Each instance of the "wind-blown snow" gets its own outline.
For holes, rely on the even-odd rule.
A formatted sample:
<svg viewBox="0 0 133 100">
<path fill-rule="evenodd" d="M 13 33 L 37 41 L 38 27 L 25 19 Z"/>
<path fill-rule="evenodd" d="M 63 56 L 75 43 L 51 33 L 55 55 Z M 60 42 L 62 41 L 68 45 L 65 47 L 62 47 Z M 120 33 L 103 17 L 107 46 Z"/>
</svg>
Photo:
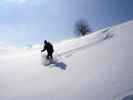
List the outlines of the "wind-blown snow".
<svg viewBox="0 0 133 100">
<path fill-rule="evenodd" d="M 54 56 L 58 62 L 57 61 L 58 65 L 47 67 L 42 64 L 43 60 L 42 61 L 40 49 L 41 47 L 40 45 L 36 45 L 31 48 L 27 49 L 0 49 L 0 56 L 1 54 L 0 61 L 0 100 L 120 100 L 129 94 L 132 94 L 133 85 L 133 52 L 132 54 L 133 48 L 133 21 L 129 21 L 129 22 L 115 26 L 104 29 L 86 36 L 74 39 L 68 40 L 55 44 L 55 51 Z"/>
</svg>

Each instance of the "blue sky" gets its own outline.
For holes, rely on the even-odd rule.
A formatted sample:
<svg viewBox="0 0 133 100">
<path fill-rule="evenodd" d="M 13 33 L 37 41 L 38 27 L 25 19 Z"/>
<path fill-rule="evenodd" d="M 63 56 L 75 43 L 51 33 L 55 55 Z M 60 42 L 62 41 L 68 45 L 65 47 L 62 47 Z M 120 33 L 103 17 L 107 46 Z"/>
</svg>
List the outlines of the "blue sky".
<svg viewBox="0 0 133 100">
<path fill-rule="evenodd" d="M 133 19 L 133 12 L 132 14 L 133 6 L 133 0 L 0 0 L 0 41 L 9 44 L 20 46 L 29 44 L 33 44 L 40 43 L 45 39 L 52 41 L 59 41 L 65 39 L 70 38 L 74 36 L 73 32 L 74 24 L 77 20 L 82 19 L 86 19 L 90 25 L 94 32 L 95 31 L 104 28 L 110 25 L 118 24 Z"/>
</svg>

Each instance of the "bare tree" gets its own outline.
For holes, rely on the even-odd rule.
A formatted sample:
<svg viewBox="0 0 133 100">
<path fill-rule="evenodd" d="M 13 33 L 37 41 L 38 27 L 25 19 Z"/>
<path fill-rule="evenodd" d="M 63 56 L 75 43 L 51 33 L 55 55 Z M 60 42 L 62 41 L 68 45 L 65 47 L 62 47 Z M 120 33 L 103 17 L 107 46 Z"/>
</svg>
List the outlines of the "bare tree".
<svg viewBox="0 0 133 100">
<path fill-rule="evenodd" d="M 75 24 L 75 30 L 74 31 L 76 32 L 73 32 L 77 35 L 75 36 L 83 36 L 92 32 L 90 27 L 87 22 L 88 21 L 81 19 L 83 20 L 78 20 Z"/>
</svg>

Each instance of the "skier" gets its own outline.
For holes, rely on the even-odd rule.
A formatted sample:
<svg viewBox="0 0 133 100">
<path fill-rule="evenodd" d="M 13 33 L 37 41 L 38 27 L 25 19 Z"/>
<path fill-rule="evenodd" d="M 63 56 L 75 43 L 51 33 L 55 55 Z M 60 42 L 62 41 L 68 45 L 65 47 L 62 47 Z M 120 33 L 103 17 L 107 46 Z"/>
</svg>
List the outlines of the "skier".
<svg viewBox="0 0 133 100">
<path fill-rule="evenodd" d="M 48 60 L 53 59 L 53 51 L 54 53 L 53 45 L 49 42 L 46 40 L 44 42 L 44 46 L 42 51 L 41 49 L 41 53 L 45 51 L 46 49 L 47 51 L 47 57 L 46 57 Z"/>
</svg>

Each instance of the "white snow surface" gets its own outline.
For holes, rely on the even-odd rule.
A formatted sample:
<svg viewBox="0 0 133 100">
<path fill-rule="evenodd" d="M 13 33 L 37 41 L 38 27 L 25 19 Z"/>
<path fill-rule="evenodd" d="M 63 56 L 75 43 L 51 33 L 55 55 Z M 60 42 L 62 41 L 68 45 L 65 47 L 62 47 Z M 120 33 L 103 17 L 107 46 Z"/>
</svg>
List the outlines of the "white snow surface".
<svg viewBox="0 0 133 100">
<path fill-rule="evenodd" d="M 54 44 L 55 52 L 54 57 L 57 61 L 57 65 L 46 66 L 42 65 L 45 60 L 43 57 L 45 53 L 42 56 L 40 51 L 41 47 L 40 45 L 36 45 L 31 48 L 20 49 L 14 48 L 6 48 L 0 47 L 0 100 L 121 100 L 126 96 L 132 94 L 133 88 L 133 43 L 133 21 L 128 22 L 114 26 L 98 31 L 86 36 L 63 41 L 59 43 Z"/>
</svg>

